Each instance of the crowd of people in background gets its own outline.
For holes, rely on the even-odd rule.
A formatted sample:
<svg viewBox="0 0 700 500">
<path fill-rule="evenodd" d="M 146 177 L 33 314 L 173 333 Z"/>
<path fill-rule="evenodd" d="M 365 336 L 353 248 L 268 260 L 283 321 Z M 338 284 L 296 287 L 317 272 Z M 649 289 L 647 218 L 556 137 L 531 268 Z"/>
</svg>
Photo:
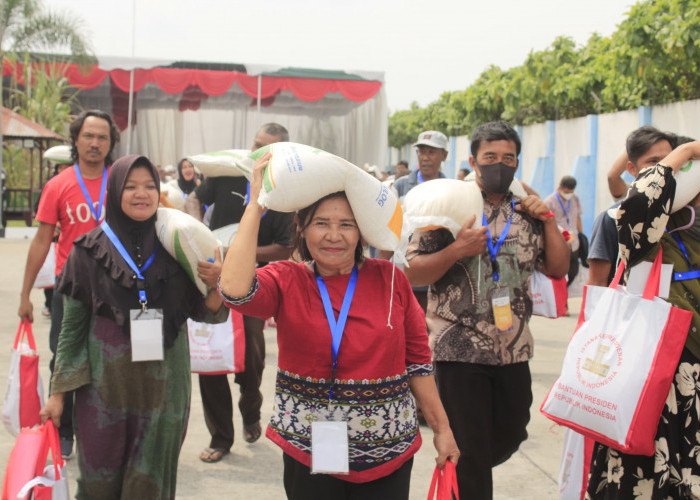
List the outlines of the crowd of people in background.
<svg viewBox="0 0 700 500">
<path fill-rule="evenodd" d="M 493 496 L 492 468 L 508 460 L 526 438 L 533 396 L 529 361 L 533 355 L 531 276 L 536 270 L 572 285 L 583 267 L 590 285 L 608 286 L 621 257 L 629 264 L 654 258 L 660 239 L 664 245 L 664 262 L 694 268 L 700 265 L 700 220 L 694 218 L 700 195 L 685 210 L 668 217 L 674 191 L 673 173 L 689 160 L 700 158 L 698 142 L 646 126 L 630 133 L 623 153 L 609 169 L 608 184 L 616 203 L 596 216 L 589 242 L 582 226 L 583 205 L 575 192 L 578 180 L 567 174 L 544 199 L 523 182 L 525 197 L 512 191 L 521 145 L 519 134 L 506 122 L 485 123 L 472 130 L 469 167 L 458 170 L 457 179 L 476 183 L 483 198 L 482 221 L 472 217 L 455 236 L 445 229 L 420 229 L 412 235 L 406 256 L 410 266 L 396 270 L 385 252 L 371 259 L 344 191 L 324 197 L 295 214 L 264 210 L 255 202 L 270 154 L 258 158 L 250 181 L 243 177 L 204 178 L 186 157 L 173 167 L 159 168 L 144 156 L 111 157 L 120 135 L 110 115 L 94 110 L 82 113 L 70 126 L 73 165 L 55 173 L 45 187 L 37 209 L 38 232 L 31 243 L 20 296 L 19 316 L 34 321 L 29 293 L 53 240 L 56 244 L 56 289 L 42 312 L 50 316 L 51 394 L 41 416 L 59 426 L 61 454 L 70 459 L 77 438 L 78 498 L 175 498 L 178 458 L 188 422 L 191 389 L 186 319 L 218 323 L 226 319 L 231 309 L 244 314 L 245 368 L 233 378 L 240 387 L 241 436 L 252 445 L 264 434 L 282 449 L 283 484 L 288 498 L 408 498 L 413 456 L 421 445 L 420 422 L 432 428 L 439 467 L 453 461 L 462 498 L 487 500 Z M 598 444 L 594 452 L 588 493 L 591 498 L 629 498 L 643 482 L 651 497 L 680 498 L 700 486 L 700 467 L 695 459 L 700 442 L 700 392 L 686 383 L 689 372 L 700 370 L 700 340 L 693 326 L 659 427 L 656 457 L 629 456 Z M 231 224 L 240 224 L 223 261 L 199 262 L 198 274 L 211 291 L 204 297 L 173 258 L 159 248 L 155 232 L 155 213 L 162 200 L 161 182 L 182 192 L 185 212 L 215 230 Z M 400 160 L 390 172 L 365 164 L 364 171 L 382 181 L 401 200 L 419 184 L 446 177 L 440 168 L 448 156 L 448 138 L 439 131 L 423 131 L 415 142 L 417 169 Z M 233 403 L 228 376 L 199 375 L 204 420 L 211 436 L 198 457 L 205 463 L 219 462 L 234 446 Z M 345 435 L 347 470 L 314 474 L 312 427 L 324 425 L 325 432 Z M 265 320 L 275 318 L 279 351 L 275 394 L 263 394 L 260 389 L 265 362 Z M 693 325 L 700 326 L 700 287 L 693 281 L 673 281 L 669 301 L 693 311 Z M 257 131 L 250 150 L 291 139 L 283 125 L 267 123 Z M 158 329 L 163 351 L 146 361 L 132 361 L 135 352 L 152 354 L 143 339 L 154 333 L 147 328 Z M 669 232 L 654 226 L 640 238 L 629 229 L 664 215 Z M 260 417 L 264 398 L 273 400 L 273 415 L 265 431 Z M 648 200 L 641 182 L 661 185 L 657 198 Z M 629 186 L 621 177 L 625 169 L 637 179 Z"/>
</svg>

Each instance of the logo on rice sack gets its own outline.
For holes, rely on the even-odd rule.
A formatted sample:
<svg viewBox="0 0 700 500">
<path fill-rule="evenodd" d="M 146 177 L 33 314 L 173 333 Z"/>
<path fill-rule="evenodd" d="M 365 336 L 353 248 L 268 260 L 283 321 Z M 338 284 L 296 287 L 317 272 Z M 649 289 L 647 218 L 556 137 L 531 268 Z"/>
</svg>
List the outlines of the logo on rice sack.
<svg viewBox="0 0 700 500">
<path fill-rule="evenodd" d="M 263 207 L 283 212 L 290 212 L 299 210 L 332 193 L 344 191 L 355 216 L 361 233 L 368 243 L 377 248 L 385 250 L 395 250 L 400 242 L 403 219 L 403 212 L 395 195 L 377 179 L 345 159 L 314 147 L 288 142 L 272 143 L 253 152 L 246 166 L 252 169 L 252 163 L 268 151 L 272 155 L 263 175 L 263 188 L 257 201 Z"/>
<path fill-rule="evenodd" d="M 618 368 L 622 365 L 623 357 L 623 353 L 621 345 L 612 335 L 601 333 L 588 340 L 580 350 L 580 354 L 577 358 L 577 377 L 580 383 L 589 388 L 598 388 L 609 384 L 616 376 L 619 372 Z"/>
</svg>

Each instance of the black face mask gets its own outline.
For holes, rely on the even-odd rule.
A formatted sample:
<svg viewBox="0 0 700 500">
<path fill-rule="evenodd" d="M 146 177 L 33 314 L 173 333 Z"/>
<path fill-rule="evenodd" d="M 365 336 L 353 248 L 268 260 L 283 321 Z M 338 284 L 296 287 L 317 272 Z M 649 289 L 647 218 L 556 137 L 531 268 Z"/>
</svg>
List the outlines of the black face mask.
<svg viewBox="0 0 700 500">
<path fill-rule="evenodd" d="M 509 188 L 517 168 L 508 166 L 501 162 L 493 164 L 487 165 L 478 165 L 481 175 L 480 179 L 483 186 L 489 192 L 500 194 L 505 194 L 509 192 Z"/>
</svg>

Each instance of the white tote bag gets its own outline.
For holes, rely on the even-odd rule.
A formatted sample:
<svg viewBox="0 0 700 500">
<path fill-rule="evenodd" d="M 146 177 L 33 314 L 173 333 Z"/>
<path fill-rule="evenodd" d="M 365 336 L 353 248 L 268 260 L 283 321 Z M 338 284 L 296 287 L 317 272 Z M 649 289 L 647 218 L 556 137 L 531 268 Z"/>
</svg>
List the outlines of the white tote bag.
<svg viewBox="0 0 700 500">
<path fill-rule="evenodd" d="M 33 288 L 53 288 L 55 283 L 55 243 L 51 242 L 49 251 L 42 266 L 39 271 L 34 282 Z"/>
<path fill-rule="evenodd" d="M 560 500 L 582 500 L 584 499 L 587 486 L 594 441 L 568 428 L 566 431 L 558 480 Z"/>
<path fill-rule="evenodd" d="M 195 373 L 212 375 L 219 374 L 236 373 L 244 371 L 245 353 L 245 335 L 242 315 L 236 311 L 230 310 L 227 320 L 223 323 L 211 324 L 198 322 L 188 319 L 188 334 L 189 338 L 191 371 Z"/>
<path fill-rule="evenodd" d="M 555 279 L 544 274 L 538 271 L 534 271 L 531 277 L 530 286 L 533 308 L 533 314 L 550 318 L 557 318 L 567 315 L 567 287 L 566 278 Z"/>
<path fill-rule="evenodd" d="M 589 286 L 585 290 L 578 326 L 568 345 L 561 372 L 542 405 L 541 412 L 556 422 L 615 449 L 631 454 L 652 455 L 654 451 L 654 440 L 659 420 L 687 335 L 692 313 L 675 307 L 658 297 L 662 252 L 660 251 L 655 261 L 643 296 L 634 295 L 622 288 L 616 288 L 623 270 L 621 264 L 615 279 L 609 288 Z"/>
</svg>

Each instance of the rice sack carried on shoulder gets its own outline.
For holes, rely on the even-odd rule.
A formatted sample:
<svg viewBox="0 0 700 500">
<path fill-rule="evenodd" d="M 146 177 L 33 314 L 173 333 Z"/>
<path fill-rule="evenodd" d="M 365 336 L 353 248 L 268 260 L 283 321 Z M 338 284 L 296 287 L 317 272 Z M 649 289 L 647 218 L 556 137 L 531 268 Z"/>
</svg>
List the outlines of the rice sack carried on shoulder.
<svg viewBox="0 0 700 500">
<path fill-rule="evenodd" d="M 282 212 L 297 211 L 310 205 L 324 196 L 340 191 L 345 192 L 361 233 L 366 241 L 375 248 L 386 250 L 395 250 L 400 244 L 403 215 L 400 203 L 390 189 L 374 177 L 348 161 L 319 149 L 297 143 L 281 142 L 266 146 L 252 153 L 246 163 L 250 172 L 255 160 L 268 151 L 272 156 L 263 176 L 263 186 L 257 202 L 263 207 Z"/>
<path fill-rule="evenodd" d="M 207 177 L 231 177 L 250 176 L 252 172 L 252 165 L 249 161 L 250 150 L 236 149 L 204 153 L 187 157 L 188 160 Z"/>
<path fill-rule="evenodd" d="M 483 198 L 481 190 L 475 180 L 475 173 L 471 172 L 463 181 L 455 179 L 440 178 L 419 184 L 410 190 L 404 198 L 405 225 L 404 230 L 405 237 L 404 246 L 408 245 L 407 240 L 415 230 L 430 230 L 440 228 L 447 228 L 456 238 L 460 229 L 469 221 L 472 216 L 476 216 L 473 228 L 482 227 L 483 203 Z M 528 194 L 519 181 L 515 178 L 508 189 L 515 197 L 522 198 Z"/>
<path fill-rule="evenodd" d="M 695 160 L 688 163 L 679 170 L 674 176 L 676 184 L 675 196 L 672 205 L 671 213 L 675 213 L 693 200 L 700 192 L 700 160 Z"/>
<path fill-rule="evenodd" d="M 175 209 L 161 208 L 157 209 L 156 232 L 159 240 L 164 249 L 179 263 L 204 296 L 207 292 L 207 287 L 197 274 L 197 262 L 214 259 L 216 248 L 221 245 L 210 229 L 190 215 Z"/>
<path fill-rule="evenodd" d="M 416 230 L 429 230 L 441 228 L 446 228 L 456 237 L 460 229 L 473 215 L 477 216 L 473 226 L 475 228 L 482 226 L 483 199 L 480 189 L 475 182 L 467 182 L 454 179 L 440 178 L 418 184 L 408 192 L 404 199 L 405 223 L 405 231 L 407 238 Z"/>
<path fill-rule="evenodd" d="M 167 182 L 169 183 L 161 183 L 161 189 L 160 202 L 162 206 L 179 210 L 184 211 L 186 195 L 180 189 L 177 183 Z"/>
</svg>

